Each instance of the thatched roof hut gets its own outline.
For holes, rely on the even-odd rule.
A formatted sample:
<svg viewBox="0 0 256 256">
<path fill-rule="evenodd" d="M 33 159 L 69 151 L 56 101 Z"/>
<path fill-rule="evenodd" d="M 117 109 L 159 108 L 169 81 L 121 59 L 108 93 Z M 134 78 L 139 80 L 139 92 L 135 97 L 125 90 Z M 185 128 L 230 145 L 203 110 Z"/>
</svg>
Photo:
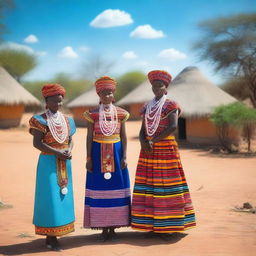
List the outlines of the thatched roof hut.
<svg viewBox="0 0 256 256">
<path fill-rule="evenodd" d="M 154 95 L 151 89 L 151 85 L 149 81 L 147 80 L 141 84 L 125 96 L 116 103 L 119 105 L 124 105 L 122 106 L 133 104 L 144 103 L 152 99 Z"/>
<path fill-rule="evenodd" d="M 92 87 L 92 88 L 82 94 L 67 104 L 68 109 L 69 108 L 73 115 L 75 122 L 77 126 L 86 126 L 86 121 L 87 120 L 83 119 L 83 113 L 87 110 L 91 108 L 96 107 L 99 103 L 99 98 L 96 92 L 95 87 Z"/>
<path fill-rule="evenodd" d="M 125 108 L 130 114 L 130 120 L 135 120 L 140 119 L 140 111 L 143 105 L 154 97 L 153 93 L 151 89 L 151 85 L 149 81 L 147 80 L 141 84 L 121 99 L 116 103 L 116 104 Z"/>
<path fill-rule="evenodd" d="M 236 99 L 228 94 L 218 87 L 209 81 L 200 71 L 197 67 L 187 67 L 181 72 L 177 75 L 168 89 L 168 97 L 178 102 L 181 107 L 183 111 L 183 116 L 200 116 L 210 114 L 215 107 L 224 104 L 228 104 L 236 101 Z M 117 105 L 131 107 L 131 104 L 142 105 L 146 102 L 150 101 L 154 96 L 152 91 L 150 82 L 147 80 L 140 85 L 132 91 L 119 101 L 118 100 Z"/>
<path fill-rule="evenodd" d="M 181 72 L 176 76 L 168 90 L 169 99 L 170 98 L 178 102 L 181 107 L 184 117 L 198 117 L 210 114 L 215 107 L 225 104 L 234 103 L 232 102 L 238 101 L 233 97 L 208 80 L 200 71 L 197 67 L 187 67 Z"/>
<path fill-rule="evenodd" d="M 197 67 L 187 67 L 177 75 L 168 89 L 168 97 L 178 103 L 182 110 L 182 114 L 179 120 L 179 124 L 178 137 L 181 139 L 186 139 L 195 142 L 217 142 L 216 132 L 216 128 L 209 119 L 209 116 L 212 112 L 214 108 L 223 104 L 228 104 L 236 101 L 237 100 L 212 83 L 201 73 Z M 126 108 L 131 113 L 131 118 L 136 119 L 140 118 L 139 112 L 144 103 L 152 99 L 153 95 L 149 81 L 146 81 L 139 86 L 120 100 L 117 104 Z"/>
<path fill-rule="evenodd" d="M 23 87 L 19 83 L 2 67 L 0 67 L 0 128 L 4 128 L 15 127 L 19 125 L 25 106 L 41 106 L 40 100 L 38 100 Z"/>
</svg>

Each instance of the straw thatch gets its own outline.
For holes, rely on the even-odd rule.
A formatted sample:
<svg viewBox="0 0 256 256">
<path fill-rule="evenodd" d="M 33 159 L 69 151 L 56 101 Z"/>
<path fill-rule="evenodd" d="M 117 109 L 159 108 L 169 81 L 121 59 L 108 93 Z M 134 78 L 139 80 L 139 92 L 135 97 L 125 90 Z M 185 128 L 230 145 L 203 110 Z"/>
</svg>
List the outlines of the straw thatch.
<svg viewBox="0 0 256 256">
<path fill-rule="evenodd" d="M 99 98 L 94 87 L 89 90 L 85 92 L 73 100 L 69 103 L 67 105 L 68 108 L 72 108 L 88 106 L 95 106 L 99 104 Z"/>
<path fill-rule="evenodd" d="M 171 99 L 176 101 L 181 107 L 183 113 L 182 115 L 186 117 L 193 116 L 203 116 L 211 113 L 214 107 L 224 104 L 228 104 L 236 101 L 236 99 L 228 94 L 218 87 L 212 83 L 201 73 L 197 67 L 186 67 L 183 71 L 179 73 L 173 81 L 168 89 L 168 97 Z M 129 105 L 139 103 L 144 103 L 152 99 L 154 95 L 151 89 L 151 85 L 149 81 L 145 81 L 135 89 L 119 101 L 116 103 L 119 105 Z"/>
<path fill-rule="evenodd" d="M 116 105 L 125 106 L 123 105 L 128 105 L 140 103 L 144 103 L 150 100 L 154 97 L 154 95 L 151 89 L 151 85 L 149 81 L 148 80 L 144 81 L 144 82 L 129 93 L 116 103 L 118 104 Z"/>
<path fill-rule="evenodd" d="M 39 100 L 38 100 L 24 88 L 2 67 L 0 67 L 0 104 L 3 105 L 16 105 L 21 104 L 27 106 L 40 106 L 41 104 Z"/>
<path fill-rule="evenodd" d="M 225 104 L 229 104 L 237 101 L 236 99 L 212 83 L 201 73 L 197 67 L 188 67 L 178 74 L 178 75 L 173 81 L 171 85 L 168 90 L 168 96 L 180 104 L 183 114 L 183 116 L 187 117 L 192 116 L 202 116 L 207 115 L 211 113 L 215 107 Z"/>
<path fill-rule="evenodd" d="M 96 107 L 99 103 L 99 98 L 94 87 L 91 88 L 91 89 L 85 92 L 70 102 L 67 106 L 70 110 L 73 115 L 76 125 L 80 127 L 85 127 L 87 126 L 87 122 L 83 117 L 83 113 L 87 110 L 91 108 Z"/>
</svg>

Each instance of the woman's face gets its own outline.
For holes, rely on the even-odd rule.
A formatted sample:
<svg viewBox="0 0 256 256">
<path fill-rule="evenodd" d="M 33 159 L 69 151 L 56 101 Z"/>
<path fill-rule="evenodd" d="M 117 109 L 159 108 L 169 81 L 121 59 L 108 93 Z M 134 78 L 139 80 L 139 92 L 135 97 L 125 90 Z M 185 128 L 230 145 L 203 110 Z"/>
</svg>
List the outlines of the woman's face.
<svg viewBox="0 0 256 256">
<path fill-rule="evenodd" d="M 113 102 L 114 100 L 114 95 L 112 90 L 111 89 L 108 89 L 101 91 L 99 94 L 100 99 L 101 103 L 105 104 L 109 104 Z"/>
<path fill-rule="evenodd" d="M 62 107 L 63 103 L 62 100 L 63 102 L 63 96 L 61 95 L 53 95 L 55 96 L 50 96 L 46 98 L 46 105 L 49 110 L 54 113 L 55 113 Z"/>
<path fill-rule="evenodd" d="M 166 95 L 167 90 L 166 92 L 166 87 L 164 83 L 163 82 L 159 80 L 155 80 L 154 82 L 153 80 L 152 86 L 152 90 L 155 95 L 155 96 L 157 99 L 161 98 L 165 93 Z"/>
</svg>

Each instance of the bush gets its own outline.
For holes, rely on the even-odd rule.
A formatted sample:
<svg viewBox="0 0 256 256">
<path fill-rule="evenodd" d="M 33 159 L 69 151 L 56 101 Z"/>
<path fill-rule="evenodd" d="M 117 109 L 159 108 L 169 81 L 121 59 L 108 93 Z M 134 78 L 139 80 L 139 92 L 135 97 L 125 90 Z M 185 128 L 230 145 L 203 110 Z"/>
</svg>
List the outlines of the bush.
<svg viewBox="0 0 256 256">
<path fill-rule="evenodd" d="M 247 147 L 248 151 L 251 151 L 251 140 L 255 134 L 256 126 L 256 110 L 248 107 L 241 103 L 237 102 L 234 103 L 217 107 L 212 114 L 210 120 L 216 125 L 217 129 L 217 134 L 219 138 L 220 142 L 223 147 L 229 151 L 231 151 L 231 142 L 229 137 L 230 127 L 237 127 L 242 129 L 242 136 L 246 141 L 248 146 Z"/>
</svg>

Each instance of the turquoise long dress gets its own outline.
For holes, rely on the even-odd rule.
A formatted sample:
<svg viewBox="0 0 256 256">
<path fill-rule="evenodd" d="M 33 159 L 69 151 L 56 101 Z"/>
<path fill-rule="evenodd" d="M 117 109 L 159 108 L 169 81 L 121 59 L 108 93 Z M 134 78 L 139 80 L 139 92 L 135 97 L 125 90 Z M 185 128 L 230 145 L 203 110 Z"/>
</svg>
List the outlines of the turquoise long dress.
<svg viewBox="0 0 256 256">
<path fill-rule="evenodd" d="M 71 161 L 66 159 L 66 168 L 68 180 L 67 188 L 69 192 L 65 195 L 63 195 L 60 190 L 60 186 L 58 185 L 57 164 L 57 159 L 56 155 L 41 152 L 39 158 L 37 167 L 36 184 L 34 210 L 33 224 L 35 225 L 35 230 L 36 234 L 44 235 L 61 236 L 74 231 L 74 220 L 75 222 L 73 193 L 72 176 Z M 30 133 L 33 133 L 33 129 L 36 129 L 44 133 L 43 142 L 52 147 L 57 148 L 62 148 L 68 147 L 69 137 L 62 145 L 55 141 L 49 129 L 44 115 L 34 115 L 30 120 Z M 71 117 L 66 118 L 69 130 L 69 136 L 72 136 L 76 130 L 75 123 Z"/>
</svg>

